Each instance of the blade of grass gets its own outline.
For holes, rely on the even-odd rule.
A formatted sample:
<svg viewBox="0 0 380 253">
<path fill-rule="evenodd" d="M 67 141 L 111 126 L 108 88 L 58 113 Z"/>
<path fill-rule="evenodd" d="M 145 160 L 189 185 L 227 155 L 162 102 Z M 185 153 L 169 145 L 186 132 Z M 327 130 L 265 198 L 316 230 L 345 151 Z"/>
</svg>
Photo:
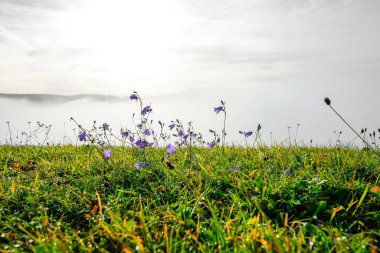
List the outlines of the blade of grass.
<svg viewBox="0 0 380 253">
<path fill-rule="evenodd" d="M 368 191 L 369 187 L 369 186 L 368 184 L 362 195 L 352 215 L 356 215 L 355 214 L 357 210 L 364 200 L 365 197 Z"/>
</svg>

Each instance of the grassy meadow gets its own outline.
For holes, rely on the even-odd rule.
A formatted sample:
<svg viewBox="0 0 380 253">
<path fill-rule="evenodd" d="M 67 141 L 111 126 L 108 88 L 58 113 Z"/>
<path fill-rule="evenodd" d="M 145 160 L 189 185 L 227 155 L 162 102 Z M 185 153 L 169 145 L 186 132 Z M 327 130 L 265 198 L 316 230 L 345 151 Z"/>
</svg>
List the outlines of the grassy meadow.
<svg viewBox="0 0 380 253">
<path fill-rule="evenodd" d="M 227 109 L 225 101 L 213 109 L 215 114 L 224 115 L 222 132 L 209 129 L 213 139 L 206 141 L 202 134 L 195 131 L 191 121 L 185 126 L 178 118 L 167 126 L 159 120 L 154 128 L 154 122 L 148 118 L 153 108 L 145 105 L 136 91 L 129 97 L 140 105 L 139 114 L 133 114 L 130 129 L 122 128 L 119 133 L 113 132 L 108 122 L 98 126 L 95 121 L 91 129 L 84 129 L 75 119 L 71 119 L 77 126 L 76 143 L 67 145 L 49 144 L 48 138 L 51 127 L 39 122 L 36 130 L 25 132 L 15 138 L 8 121 L 9 139 L 6 145 L 0 146 L 0 252 L 245 252 L 377 252 L 380 246 L 380 161 L 375 130 L 368 135 L 365 128 L 358 136 L 366 145 L 364 149 L 343 146 L 338 135 L 336 147 L 315 147 L 298 144 L 296 136 L 284 144 L 268 146 L 261 140 L 261 127 L 259 123 L 256 131 L 238 131 L 245 139 L 245 146 L 228 145 L 226 138 Z M 325 103 L 343 119 L 333 108 L 327 97 Z"/>
<path fill-rule="evenodd" d="M 0 252 L 215 252 L 305 252 L 309 251 L 330 252 L 377 252 L 379 248 L 380 232 L 380 170 L 378 153 L 349 148 L 299 147 L 216 147 L 212 149 L 199 147 L 179 148 L 168 157 L 165 148 L 146 148 L 143 155 L 147 162 L 143 168 L 135 166 L 141 159 L 141 150 L 135 147 L 111 146 L 112 156 L 106 160 L 94 145 L 64 146 L 57 145 L 44 147 L 28 146 L 0 146 L 1 175 L 0 182 Z"/>
</svg>

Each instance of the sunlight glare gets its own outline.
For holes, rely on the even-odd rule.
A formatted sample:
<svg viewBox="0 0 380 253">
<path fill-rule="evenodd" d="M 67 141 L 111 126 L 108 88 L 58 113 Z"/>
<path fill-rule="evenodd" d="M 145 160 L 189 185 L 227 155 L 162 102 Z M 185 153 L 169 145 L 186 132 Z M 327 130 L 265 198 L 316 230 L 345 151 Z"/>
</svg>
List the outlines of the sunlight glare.
<svg viewBox="0 0 380 253">
<path fill-rule="evenodd" d="M 148 0 L 130 1 L 132 0 L 113 0 L 109 1 L 101 0 L 88 1 L 80 10 L 75 11 L 67 21 L 67 36 L 69 41 L 79 47 L 86 48 L 90 50 L 92 56 L 87 60 L 94 64 L 114 69 L 124 69 L 135 74 L 152 73 L 158 73 L 165 63 L 168 54 L 167 50 L 176 45 L 181 24 L 182 18 L 180 6 L 171 0 L 158 1 Z"/>
</svg>

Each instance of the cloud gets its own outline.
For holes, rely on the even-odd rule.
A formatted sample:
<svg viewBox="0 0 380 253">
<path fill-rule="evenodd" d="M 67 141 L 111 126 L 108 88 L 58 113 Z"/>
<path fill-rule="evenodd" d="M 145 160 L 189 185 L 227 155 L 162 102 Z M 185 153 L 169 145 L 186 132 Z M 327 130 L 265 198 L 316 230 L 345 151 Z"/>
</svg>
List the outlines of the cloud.
<svg viewBox="0 0 380 253">
<path fill-rule="evenodd" d="M 77 57 L 89 55 L 94 51 L 88 48 L 77 48 L 71 47 L 73 48 L 58 48 L 52 49 L 54 48 L 49 48 L 37 49 L 28 51 L 27 55 L 32 58 L 40 58 L 38 57 L 50 58 L 54 57 L 56 58 L 65 57 L 69 58 L 74 56 Z"/>
<path fill-rule="evenodd" d="M 376 1 L 339 0 L 335 1 L 267 0 L 235 0 L 181 1 L 183 14 L 175 42 L 165 49 L 158 52 L 151 49 L 155 42 L 154 38 L 143 42 L 146 48 L 134 49 L 142 43 L 126 35 L 120 43 L 118 34 L 126 34 L 122 23 L 109 22 L 112 26 L 105 32 L 97 27 L 92 27 L 92 40 L 87 39 L 87 24 L 81 24 L 80 8 L 73 8 L 87 3 L 91 5 L 90 1 L 44 0 L 0 0 L 0 67 L 2 88 L 43 92 L 61 92 L 65 94 L 81 93 L 89 90 L 93 93 L 118 92 L 126 93 L 138 87 L 144 91 L 161 92 L 172 92 L 176 89 L 185 89 L 190 85 L 200 86 L 233 83 L 238 84 L 271 80 L 291 79 L 300 76 L 311 79 L 327 70 L 332 75 L 357 68 L 357 76 L 364 76 L 370 73 L 369 79 L 380 80 L 379 75 L 367 69 L 376 67 L 380 58 L 378 47 L 380 43 L 380 16 L 377 12 L 380 3 Z M 72 11 L 77 11 L 78 16 L 75 22 L 66 26 L 71 17 Z M 73 32 L 77 25 L 76 21 L 83 28 Z M 132 47 L 128 49 L 128 41 L 135 41 Z M 151 23 L 146 22 L 146 28 Z M 135 59 L 144 59 L 139 62 Z"/>
<path fill-rule="evenodd" d="M 27 0 L 1 0 L 0 3 L 4 3 L 9 4 L 15 7 L 29 7 L 47 9 L 57 10 L 58 9 L 60 10 L 67 9 L 74 6 L 74 4 L 79 1 L 71 0 L 31 0 L 33 1 Z"/>
<path fill-rule="evenodd" d="M 32 50 L 33 48 L 30 44 L 21 38 L 3 27 L 0 26 L 0 39 L 4 42 L 8 42 L 8 44 L 16 44 L 25 50 Z"/>
</svg>

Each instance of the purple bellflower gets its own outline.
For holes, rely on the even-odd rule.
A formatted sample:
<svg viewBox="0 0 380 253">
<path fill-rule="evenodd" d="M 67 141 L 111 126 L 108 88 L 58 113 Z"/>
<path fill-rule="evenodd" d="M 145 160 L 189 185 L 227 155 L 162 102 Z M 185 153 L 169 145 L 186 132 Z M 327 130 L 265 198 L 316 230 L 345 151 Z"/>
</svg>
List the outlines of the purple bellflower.
<svg viewBox="0 0 380 253">
<path fill-rule="evenodd" d="M 171 154 L 175 154 L 176 150 L 175 152 L 175 147 L 172 145 L 170 144 L 166 146 L 166 152 Z"/>
<path fill-rule="evenodd" d="M 78 136 L 79 140 L 82 141 L 86 141 L 86 133 L 82 132 L 84 133 L 80 133 Z"/>
<path fill-rule="evenodd" d="M 106 123 L 103 123 L 103 129 L 105 130 L 109 130 L 110 125 Z"/>
<path fill-rule="evenodd" d="M 147 141 L 143 140 L 139 140 L 141 139 L 137 140 L 135 143 L 137 147 L 138 146 L 139 149 L 143 149 L 149 145 Z"/>
<path fill-rule="evenodd" d="M 129 133 L 126 131 L 121 133 L 122 137 L 122 138 L 126 139 L 128 137 Z"/>
<path fill-rule="evenodd" d="M 152 108 L 150 106 L 146 106 L 146 108 L 145 106 L 141 112 L 142 115 L 144 116 L 149 113 L 152 112 Z"/>
<path fill-rule="evenodd" d="M 111 150 L 107 149 L 109 150 L 104 150 L 103 152 L 103 156 L 105 159 L 109 159 L 111 155 Z"/>
<path fill-rule="evenodd" d="M 244 136 L 246 137 L 250 137 L 251 136 L 253 132 L 251 131 L 247 132 L 244 132 Z"/>
<path fill-rule="evenodd" d="M 218 113 L 217 114 L 222 111 L 223 111 L 223 107 L 221 106 L 216 107 L 214 108 L 214 112 Z"/>
<path fill-rule="evenodd" d="M 138 162 L 134 164 L 134 167 L 139 170 L 143 168 L 146 168 L 149 164 L 150 163 Z"/>
</svg>

